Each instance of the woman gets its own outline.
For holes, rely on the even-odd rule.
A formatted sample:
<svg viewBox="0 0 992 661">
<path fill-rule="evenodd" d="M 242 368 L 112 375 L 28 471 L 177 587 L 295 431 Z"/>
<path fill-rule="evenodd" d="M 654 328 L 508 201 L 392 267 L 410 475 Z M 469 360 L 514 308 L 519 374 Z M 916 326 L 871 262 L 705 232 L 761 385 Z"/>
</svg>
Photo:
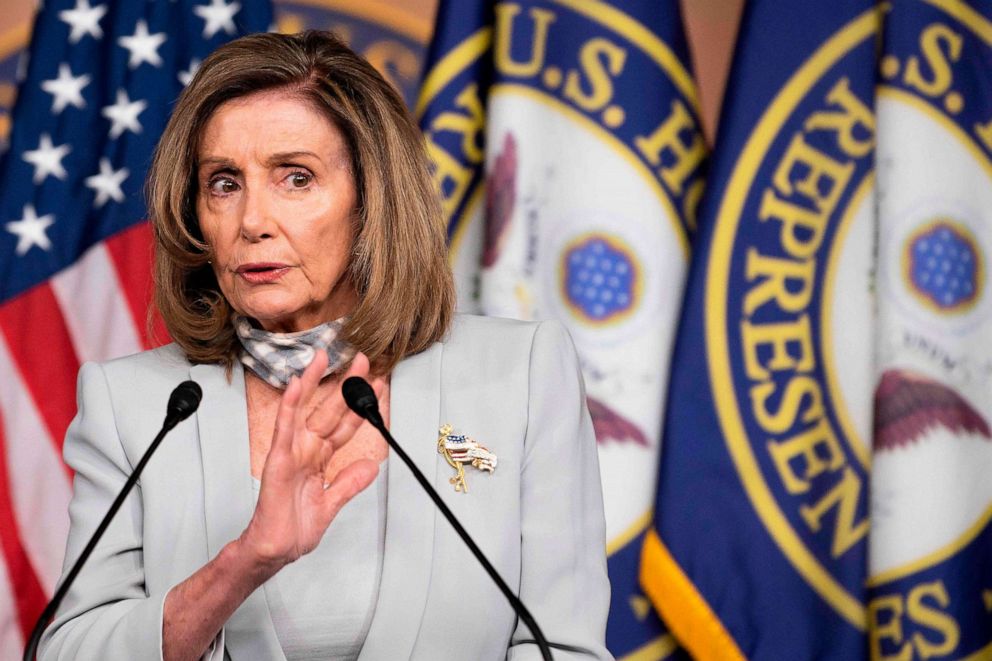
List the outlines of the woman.
<svg viewBox="0 0 992 661">
<path fill-rule="evenodd" d="M 376 432 L 347 410 L 340 396 L 340 382 L 352 374 L 372 380 L 391 428 L 554 642 L 587 648 L 595 658 L 610 658 L 603 645 L 608 595 L 598 461 L 573 348 L 560 326 L 452 316 L 453 294 L 440 216 L 419 134 L 397 94 L 369 65 L 328 34 L 308 33 L 296 36 L 256 35 L 230 43 L 208 58 L 181 97 L 159 145 L 150 175 L 149 194 L 157 246 L 157 301 L 175 344 L 80 371 L 80 408 L 64 443 L 66 461 L 76 471 L 67 562 L 74 560 L 155 431 L 171 387 L 191 377 L 205 393 L 199 411 L 163 443 L 45 634 L 42 657 L 84 659 L 454 659 L 541 658 L 501 595 Z M 457 492 L 449 455 L 438 454 L 440 427 L 472 437 L 496 455 L 492 475 L 468 467 Z"/>
</svg>

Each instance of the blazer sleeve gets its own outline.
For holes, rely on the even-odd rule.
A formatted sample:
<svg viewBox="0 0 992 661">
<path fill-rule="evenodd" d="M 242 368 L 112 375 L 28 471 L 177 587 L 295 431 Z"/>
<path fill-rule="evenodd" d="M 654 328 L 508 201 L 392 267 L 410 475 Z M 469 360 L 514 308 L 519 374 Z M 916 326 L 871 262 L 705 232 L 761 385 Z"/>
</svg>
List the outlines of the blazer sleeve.
<svg viewBox="0 0 992 661">
<path fill-rule="evenodd" d="M 527 427 L 522 468 L 521 529 L 522 556 L 520 596 L 550 642 L 582 648 L 587 652 L 573 652 L 552 648 L 555 659 L 614 659 L 604 646 L 610 591 L 606 565 L 605 522 L 596 443 L 576 353 L 568 334 L 557 321 L 542 322 L 535 332 L 530 358 Z M 541 655 L 527 626 L 518 622 L 507 656 L 510 661 L 541 660 Z"/>
<path fill-rule="evenodd" d="M 39 660 L 85 660 L 162 659 L 162 622 L 164 601 L 167 593 L 149 594 L 146 589 L 143 559 L 143 510 L 139 483 L 129 495 L 81 571 L 41 641 Z M 65 462 L 74 470 L 73 495 L 69 508 L 70 523 L 63 577 L 78 557 L 133 469 L 118 435 L 111 393 L 104 370 L 99 364 L 86 363 L 80 371 L 77 386 L 78 411 L 67 432 L 63 450 Z M 220 661 L 223 657 L 223 644 L 220 634 L 203 658 Z"/>
</svg>

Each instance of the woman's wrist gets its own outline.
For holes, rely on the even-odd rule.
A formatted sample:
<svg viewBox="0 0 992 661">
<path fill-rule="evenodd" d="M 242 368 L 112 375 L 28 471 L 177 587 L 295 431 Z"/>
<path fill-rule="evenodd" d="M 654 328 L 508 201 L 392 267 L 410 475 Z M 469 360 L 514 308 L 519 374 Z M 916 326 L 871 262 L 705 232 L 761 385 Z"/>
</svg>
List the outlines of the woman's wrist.
<svg viewBox="0 0 992 661">
<path fill-rule="evenodd" d="M 271 545 L 260 543 L 253 537 L 251 525 L 239 537 L 224 547 L 219 555 L 245 575 L 250 576 L 257 579 L 257 585 L 262 584 L 290 562 L 278 554 Z"/>
</svg>

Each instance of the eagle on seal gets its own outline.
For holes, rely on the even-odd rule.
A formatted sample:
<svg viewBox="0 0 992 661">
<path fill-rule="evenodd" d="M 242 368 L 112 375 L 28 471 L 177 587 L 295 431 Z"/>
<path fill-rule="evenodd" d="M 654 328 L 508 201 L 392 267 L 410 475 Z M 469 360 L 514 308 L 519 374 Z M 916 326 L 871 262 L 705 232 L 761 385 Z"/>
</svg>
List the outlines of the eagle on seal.
<svg viewBox="0 0 992 661">
<path fill-rule="evenodd" d="M 987 422 L 977 410 L 951 388 L 924 376 L 900 369 L 892 369 L 884 372 L 875 393 L 875 413 L 873 445 L 876 452 L 905 446 L 918 441 L 932 427 L 941 426 L 952 432 L 969 433 L 992 441 L 992 432 Z"/>
</svg>

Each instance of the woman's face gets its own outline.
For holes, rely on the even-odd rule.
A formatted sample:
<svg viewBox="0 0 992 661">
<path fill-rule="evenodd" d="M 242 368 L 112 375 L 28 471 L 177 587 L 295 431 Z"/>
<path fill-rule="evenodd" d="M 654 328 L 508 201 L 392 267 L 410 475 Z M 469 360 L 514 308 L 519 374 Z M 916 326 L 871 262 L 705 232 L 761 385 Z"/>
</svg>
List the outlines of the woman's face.
<svg viewBox="0 0 992 661">
<path fill-rule="evenodd" d="M 353 219 L 357 197 L 347 144 L 342 134 L 331 122 L 301 100 L 280 91 L 258 93 L 224 103 L 211 116 L 204 129 L 198 153 L 198 188 L 196 206 L 201 233 L 212 249 L 213 268 L 223 294 L 237 312 L 257 320 L 265 330 L 294 333 L 346 315 L 356 303 L 356 293 L 346 274 L 353 240 Z"/>
</svg>

